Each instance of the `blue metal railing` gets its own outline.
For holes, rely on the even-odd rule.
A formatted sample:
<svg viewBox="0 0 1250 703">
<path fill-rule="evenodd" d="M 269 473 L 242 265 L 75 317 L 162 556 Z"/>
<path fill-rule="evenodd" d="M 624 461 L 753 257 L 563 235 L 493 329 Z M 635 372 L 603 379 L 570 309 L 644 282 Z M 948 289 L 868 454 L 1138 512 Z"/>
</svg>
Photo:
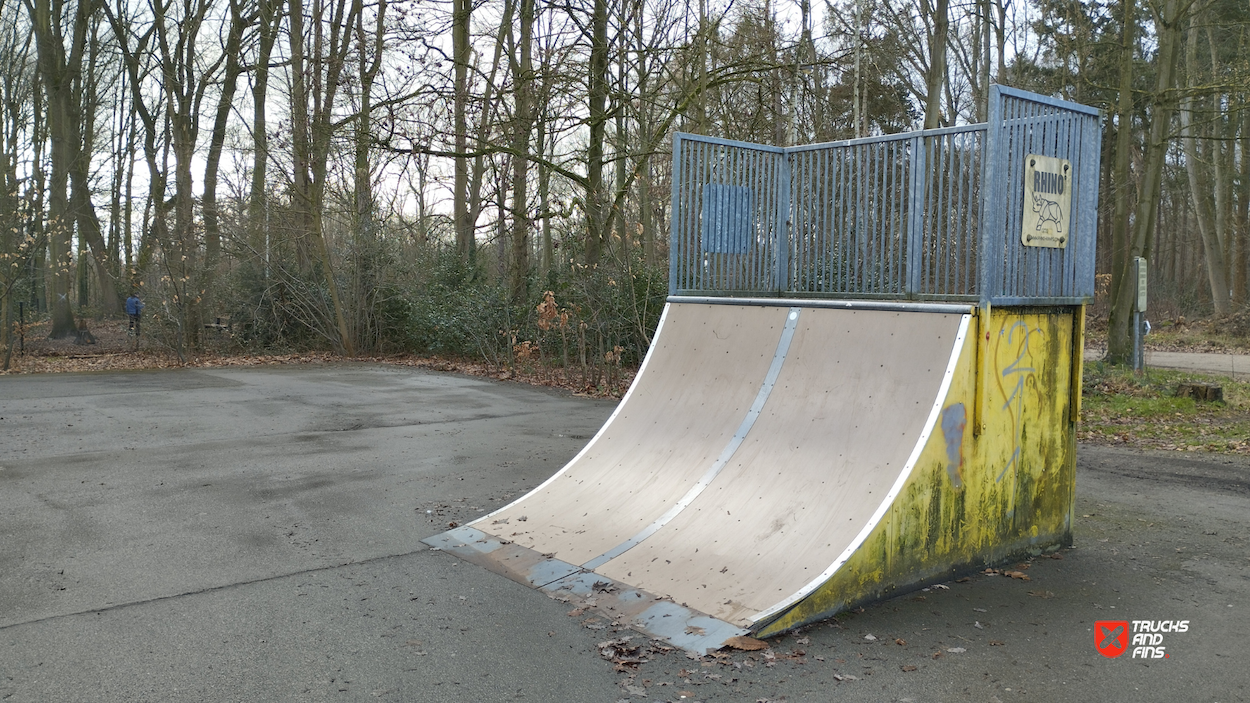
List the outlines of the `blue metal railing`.
<svg viewBox="0 0 1250 703">
<path fill-rule="evenodd" d="M 996 304 L 1072 304 L 1093 296 L 1100 123 L 1095 109 L 994 85 L 988 123 L 823 144 L 782 148 L 680 133 L 674 136 L 670 292 L 679 295 L 759 295 L 992 302 Z M 1062 248 L 1027 246 L 1022 243 L 1024 162 L 1026 154 L 1039 154 L 1071 161 L 1073 198 L 1067 246 Z"/>
</svg>

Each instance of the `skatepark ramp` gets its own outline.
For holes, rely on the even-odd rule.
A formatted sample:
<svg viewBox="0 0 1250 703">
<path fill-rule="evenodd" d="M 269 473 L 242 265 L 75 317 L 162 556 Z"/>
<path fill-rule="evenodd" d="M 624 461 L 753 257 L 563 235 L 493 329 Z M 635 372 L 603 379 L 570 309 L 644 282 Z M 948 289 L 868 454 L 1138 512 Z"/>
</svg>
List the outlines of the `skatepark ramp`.
<svg viewBox="0 0 1250 703">
<path fill-rule="evenodd" d="M 558 473 L 515 503 L 426 543 L 700 654 L 744 633 L 766 637 L 865 603 L 1007 559 L 1070 544 L 1084 303 L 1092 294 L 1099 143 L 1097 113 L 1089 108 L 1005 88 L 994 88 L 988 124 L 789 149 L 685 135 L 675 138 L 669 302 L 634 384 L 599 433 Z"/>
</svg>

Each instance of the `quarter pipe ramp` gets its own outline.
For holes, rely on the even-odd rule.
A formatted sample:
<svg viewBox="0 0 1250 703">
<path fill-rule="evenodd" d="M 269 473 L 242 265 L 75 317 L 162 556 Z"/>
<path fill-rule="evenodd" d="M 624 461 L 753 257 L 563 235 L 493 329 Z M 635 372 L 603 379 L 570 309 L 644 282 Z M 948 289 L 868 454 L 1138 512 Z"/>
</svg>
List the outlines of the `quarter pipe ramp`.
<svg viewBox="0 0 1250 703">
<path fill-rule="evenodd" d="M 1073 449 L 1072 417 L 1073 339 L 1080 339 L 1079 311 L 993 310 L 955 304 L 672 298 L 633 386 L 600 432 L 560 472 L 519 500 L 474 522 L 425 541 L 557 597 L 601 610 L 615 620 L 702 653 L 741 633 L 767 636 L 872 600 L 1029 550 L 1041 551 L 1070 541 Z"/>
</svg>

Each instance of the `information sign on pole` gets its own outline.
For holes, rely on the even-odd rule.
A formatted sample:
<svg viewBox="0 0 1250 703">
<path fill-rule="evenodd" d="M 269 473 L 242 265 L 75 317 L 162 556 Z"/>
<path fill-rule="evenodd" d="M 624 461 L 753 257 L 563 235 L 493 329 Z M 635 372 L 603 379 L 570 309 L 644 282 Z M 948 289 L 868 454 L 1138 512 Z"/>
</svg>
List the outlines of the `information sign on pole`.
<svg viewBox="0 0 1250 703">
<path fill-rule="evenodd" d="M 1134 271 L 1136 283 L 1136 297 L 1135 310 L 1139 312 L 1145 312 L 1147 309 L 1147 260 L 1142 257 L 1134 257 Z"/>
</svg>

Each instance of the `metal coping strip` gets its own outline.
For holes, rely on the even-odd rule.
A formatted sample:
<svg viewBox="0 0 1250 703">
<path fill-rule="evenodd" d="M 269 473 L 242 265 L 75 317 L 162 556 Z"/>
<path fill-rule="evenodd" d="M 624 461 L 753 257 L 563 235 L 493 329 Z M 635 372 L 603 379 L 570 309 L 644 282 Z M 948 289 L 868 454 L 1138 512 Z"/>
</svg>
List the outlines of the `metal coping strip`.
<svg viewBox="0 0 1250 703">
<path fill-rule="evenodd" d="M 773 298 L 737 298 L 710 296 L 689 296 L 671 295 L 666 300 L 670 303 L 727 305 L 762 306 L 801 308 L 821 308 L 902 312 L 917 312 L 951 314 L 969 314 L 975 309 L 975 305 L 965 304 L 848 300 Z"/>
<path fill-rule="evenodd" d="M 972 316 L 966 313 L 961 319 L 953 348 L 934 403 L 923 429 L 906 463 L 890 490 L 864 527 L 834 562 L 819 575 L 810 581 L 797 592 L 766 610 L 760 612 L 751 618 L 753 622 L 759 623 L 781 613 L 807 596 L 830 578 L 859 548 L 880 522 L 908 480 L 935 427 L 949 391 L 953 376 L 964 347 Z"/>
<path fill-rule="evenodd" d="M 514 501 L 490 513 L 470 522 L 466 526 L 482 522 L 518 504 L 541 491 L 563 475 L 585 455 L 599 440 L 613 423 L 618 414 L 626 407 L 634 391 L 639 385 L 634 382 L 629 388 L 609 417 L 590 441 L 563 467 L 549 478 L 527 493 Z M 655 331 L 652 336 L 652 342 L 635 376 L 636 379 L 642 378 L 657 346 L 656 342 L 662 333 L 669 311 L 669 307 L 666 303 Z"/>
<path fill-rule="evenodd" d="M 770 367 L 754 401 L 735 434 L 712 465 L 699 480 L 677 503 L 649 525 L 632 537 L 582 565 L 586 569 L 594 569 L 629 550 L 655 533 L 684 510 L 706 489 L 732 458 L 755 423 L 768 399 L 780 373 L 796 328 L 801 309 L 794 306 L 789 312 Z"/>
</svg>

